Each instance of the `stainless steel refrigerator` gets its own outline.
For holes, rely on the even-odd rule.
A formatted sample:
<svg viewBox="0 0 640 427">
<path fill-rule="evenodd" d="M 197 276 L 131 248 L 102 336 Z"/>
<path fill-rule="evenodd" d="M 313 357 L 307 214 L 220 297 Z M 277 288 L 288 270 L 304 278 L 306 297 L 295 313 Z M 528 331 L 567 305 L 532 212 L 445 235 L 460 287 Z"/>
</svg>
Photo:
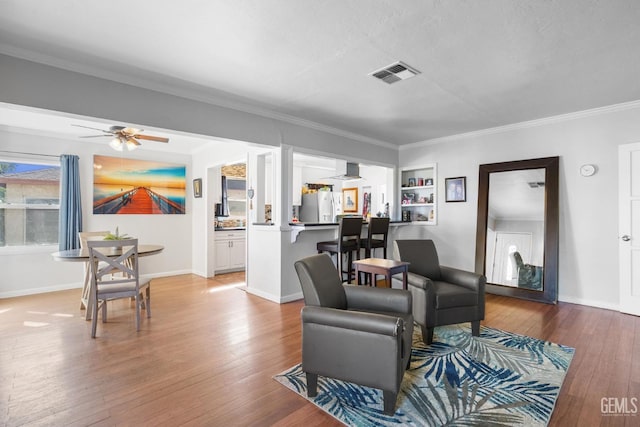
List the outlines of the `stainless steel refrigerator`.
<svg viewBox="0 0 640 427">
<path fill-rule="evenodd" d="M 300 209 L 300 214 L 299 221 L 305 223 L 331 223 L 335 222 L 335 210 L 334 205 L 333 192 L 327 191 L 317 191 L 319 192 L 308 194 L 302 194 L 302 203 Z"/>
</svg>

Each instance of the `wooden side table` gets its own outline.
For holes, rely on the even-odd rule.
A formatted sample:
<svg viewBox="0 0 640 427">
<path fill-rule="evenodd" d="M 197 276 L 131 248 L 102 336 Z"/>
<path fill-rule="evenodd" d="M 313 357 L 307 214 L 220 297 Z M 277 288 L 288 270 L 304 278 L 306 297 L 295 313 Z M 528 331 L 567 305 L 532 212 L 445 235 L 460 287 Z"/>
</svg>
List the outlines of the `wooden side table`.
<svg viewBox="0 0 640 427">
<path fill-rule="evenodd" d="M 352 262 L 355 268 L 355 274 L 357 278 L 357 284 L 361 286 L 360 272 L 366 273 L 370 273 L 373 275 L 372 282 L 375 283 L 375 275 L 384 275 L 386 279 L 386 283 L 389 288 L 391 287 L 391 279 L 394 274 L 403 273 L 403 289 L 407 290 L 407 277 L 409 262 L 407 262 L 378 258 L 368 258 Z"/>
</svg>

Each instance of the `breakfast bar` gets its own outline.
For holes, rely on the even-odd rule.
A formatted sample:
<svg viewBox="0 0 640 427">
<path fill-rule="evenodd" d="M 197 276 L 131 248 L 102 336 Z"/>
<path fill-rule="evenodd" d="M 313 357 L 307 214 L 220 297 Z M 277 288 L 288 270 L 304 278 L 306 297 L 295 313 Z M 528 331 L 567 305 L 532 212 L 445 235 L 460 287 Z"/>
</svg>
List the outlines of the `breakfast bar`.
<svg viewBox="0 0 640 427">
<path fill-rule="evenodd" d="M 310 223 L 292 222 L 288 224 L 291 226 L 291 243 L 295 243 L 298 239 L 299 234 L 303 232 L 313 232 L 330 230 L 336 233 L 338 229 L 339 223 Z M 390 227 L 394 227 L 410 225 L 410 222 L 396 221 L 391 221 L 389 225 Z M 365 220 L 363 223 L 363 231 L 367 229 L 368 224 Z"/>
</svg>

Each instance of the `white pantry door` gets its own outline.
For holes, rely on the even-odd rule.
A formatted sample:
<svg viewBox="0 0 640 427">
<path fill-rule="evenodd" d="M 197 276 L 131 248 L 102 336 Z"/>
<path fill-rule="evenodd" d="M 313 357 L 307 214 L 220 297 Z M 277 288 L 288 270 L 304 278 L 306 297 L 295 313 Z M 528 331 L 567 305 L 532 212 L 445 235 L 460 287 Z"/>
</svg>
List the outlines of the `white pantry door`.
<svg viewBox="0 0 640 427">
<path fill-rule="evenodd" d="M 640 316 L 640 143 L 619 145 L 619 239 L 620 287 L 620 311 L 626 313 Z"/>
</svg>

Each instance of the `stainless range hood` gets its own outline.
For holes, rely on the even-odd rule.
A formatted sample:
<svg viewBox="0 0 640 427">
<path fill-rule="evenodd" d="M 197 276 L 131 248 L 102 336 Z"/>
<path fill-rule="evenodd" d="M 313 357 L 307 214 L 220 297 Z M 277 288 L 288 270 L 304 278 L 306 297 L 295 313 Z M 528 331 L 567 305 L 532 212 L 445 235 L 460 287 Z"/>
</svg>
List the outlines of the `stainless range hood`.
<svg viewBox="0 0 640 427">
<path fill-rule="evenodd" d="M 359 164 L 345 161 L 341 160 L 336 160 L 336 170 L 338 173 L 338 175 L 329 177 L 333 179 L 344 180 L 351 180 L 362 179 L 359 173 Z"/>
</svg>

